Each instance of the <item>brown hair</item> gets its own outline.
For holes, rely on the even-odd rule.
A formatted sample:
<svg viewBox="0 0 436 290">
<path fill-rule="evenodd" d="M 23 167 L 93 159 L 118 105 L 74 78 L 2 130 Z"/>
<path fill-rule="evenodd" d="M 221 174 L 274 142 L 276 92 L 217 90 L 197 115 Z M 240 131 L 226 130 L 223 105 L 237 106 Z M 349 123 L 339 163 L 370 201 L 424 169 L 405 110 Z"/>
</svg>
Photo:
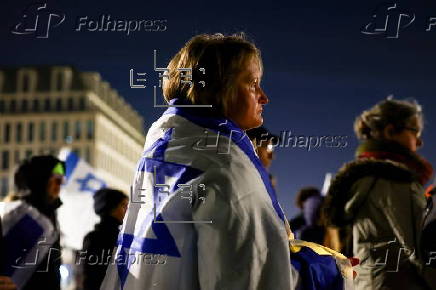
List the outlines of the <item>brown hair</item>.
<svg viewBox="0 0 436 290">
<path fill-rule="evenodd" d="M 415 116 L 418 120 L 419 126 L 418 131 L 419 129 L 418 136 L 423 128 L 423 116 L 420 105 L 414 100 L 396 100 L 389 98 L 380 102 L 368 110 L 365 110 L 361 115 L 356 118 L 354 125 L 354 130 L 357 138 L 361 140 L 378 139 L 382 137 L 382 133 L 386 126 L 391 124 L 396 132 L 394 133 L 399 133 L 407 127 L 408 122 Z"/>
<path fill-rule="evenodd" d="M 222 115 L 227 116 L 231 104 L 236 91 L 236 78 L 242 69 L 242 65 L 251 57 L 255 57 L 258 61 L 262 71 L 262 64 L 260 52 L 253 43 L 249 42 L 243 33 L 226 36 L 218 33 L 213 35 L 206 34 L 198 35 L 189 40 L 185 45 L 171 60 L 168 66 L 168 78 L 164 79 L 163 92 L 164 97 L 168 101 L 174 98 L 187 98 L 192 104 L 211 105 Z M 187 79 L 182 79 L 180 68 L 192 68 L 192 86 L 188 83 L 181 81 Z M 200 84 L 199 81 L 204 81 L 205 85 Z M 199 69 L 204 68 L 204 72 Z"/>
</svg>

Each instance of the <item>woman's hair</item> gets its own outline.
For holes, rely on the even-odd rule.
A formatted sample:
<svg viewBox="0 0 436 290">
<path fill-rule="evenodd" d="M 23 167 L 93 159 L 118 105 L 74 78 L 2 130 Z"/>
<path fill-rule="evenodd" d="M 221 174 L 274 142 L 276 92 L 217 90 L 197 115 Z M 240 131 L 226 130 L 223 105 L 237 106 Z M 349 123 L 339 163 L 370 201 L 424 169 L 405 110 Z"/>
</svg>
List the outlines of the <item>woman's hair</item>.
<svg viewBox="0 0 436 290">
<path fill-rule="evenodd" d="M 393 125 L 394 133 L 398 133 L 404 130 L 408 125 L 412 118 L 416 117 L 418 121 L 420 133 L 423 128 L 423 116 L 420 105 L 414 100 L 396 100 L 389 98 L 380 102 L 368 110 L 365 110 L 361 115 L 356 118 L 354 125 L 354 130 L 358 139 L 362 140 L 375 139 L 379 139 L 383 137 L 383 130 L 389 125 Z"/>
<path fill-rule="evenodd" d="M 299 190 L 295 198 L 295 203 L 298 208 L 303 209 L 303 205 L 305 201 L 309 198 L 313 196 L 321 196 L 321 193 L 318 188 L 310 186 L 306 187 L 304 187 Z"/>
<path fill-rule="evenodd" d="M 163 91 L 164 98 L 168 101 L 174 98 L 185 98 L 193 104 L 204 105 L 211 105 L 222 115 L 227 116 L 228 111 L 236 91 L 236 80 L 245 63 L 250 57 L 254 57 L 259 62 L 259 66 L 262 71 L 262 64 L 260 52 L 253 43 L 249 42 L 243 33 L 227 36 L 218 33 L 213 35 L 206 34 L 198 35 L 189 40 L 185 45 L 171 60 L 168 66 L 168 78 L 164 78 Z M 192 70 L 192 86 L 184 81 L 189 80 L 180 73 L 186 75 L 190 73 L 180 71 L 184 68 L 188 68 Z"/>
</svg>

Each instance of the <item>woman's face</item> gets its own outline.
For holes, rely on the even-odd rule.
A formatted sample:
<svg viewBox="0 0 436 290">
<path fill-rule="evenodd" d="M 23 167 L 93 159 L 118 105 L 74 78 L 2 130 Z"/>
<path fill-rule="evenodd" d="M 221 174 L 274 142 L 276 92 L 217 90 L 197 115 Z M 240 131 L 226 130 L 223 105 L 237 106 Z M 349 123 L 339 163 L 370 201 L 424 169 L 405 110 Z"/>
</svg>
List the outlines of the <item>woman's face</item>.
<svg viewBox="0 0 436 290">
<path fill-rule="evenodd" d="M 229 109 L 228 117 L 242 129 L 245 130 L 258 127 L 263 124 L 262 110 L 263 112 L 263 106 L 269 102 L 268 98 L 260 87 L 260 83 L 262 75 L 257 57 L 250 57 L 245 63 L 236 80 L 236 95 L 234 101 Z"/>
<path fill-rule="evenodd" d="M 423 144 L 420 138 L 421 126 L 418 118 L 414 117 L 407 124 L 406 128 L 400 132 L 391 134 L 387 133 L 388 139 L 396 142 L 414 152 L 416 152 L 418 148 Z"/>
<path fill-rule="evenodd" d="M 61 186 L 63 182 L 64 177 L 63 175 L 53 174 L 48 181 L 47 188 L 48 198 L 49 202 L 51 202 L 55 200 L 59 197 Z"/>
</svg>

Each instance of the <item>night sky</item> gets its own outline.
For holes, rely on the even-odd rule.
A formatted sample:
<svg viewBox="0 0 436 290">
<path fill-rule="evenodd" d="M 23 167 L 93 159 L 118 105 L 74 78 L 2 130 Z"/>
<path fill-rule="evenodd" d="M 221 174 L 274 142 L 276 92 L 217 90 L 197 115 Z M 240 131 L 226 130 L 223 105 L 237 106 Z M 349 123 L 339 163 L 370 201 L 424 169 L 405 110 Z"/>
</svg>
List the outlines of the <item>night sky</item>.
<svg viewBox="0 0 436 290">
<path fill-rule="evenodd" d="M 309 151 L 305 148 L 277 148 L 272 173 L 278 178 L 278 197 L 288 216 L 295 215 L 294 195 L 298 188 L 308 185 L 322 186 L 325 172 L 335 172 L 343 163 L 352 159 L 357 142 L 352 129 L 354 119 L 363 110 L 392 94 L 397 98 L 415 98 L 424 108 L 426 126 L 423 137 L 425 145 L 420 152 L 432 163 L 436 164 L 435 146 L 436 66 L 436 24 L 431 31 L 426 31 L 430 17 L 436 17 L 436 4 L 425 1 L 403 1 L 389 2 L 398 5 L 391 12 L 388 32 L 370 36 L 361 32 L 365 25 L 375 20 L 371 17 L 375 11 L 381 20 L 386 19 L 381 1 L 304 1 L 250 2 L 222 1 L 211 4 L 205 1 L 77 1 L 47 1 L 48 10 L 65 15 L 65 21 L 57 27 L 51 27 L 48 38 L 37 38 L 33 35 L 14 35 L 11 30 L 22 18 L 23 11 L 32 1 L 13 0 L 0 2 L 0 65 L 13 66 L 46 64 L 57 65 L 72 65 L 82 71 L 97 71 L 144 117 L 146 129 L 164 110 L 153 106 L 153 85 L 157 85 L 157 74 L 153 69 L 153 49 L 158 50 L 158 65 L 163 68 L 169 60 L 188 39 L 197 34 L 219 32 L 224 33 L 245 32 L 262 51 L 264 66 L 263 88 L 271 100 L 264 110 L 264 125 L 276 134 L 289 130 L 293 135 L 316 136 L 348 136 L 346 148 L 316 148 Z M 118 20 L 164 20 L 165 31 L 139 31 L 129 33 L 118 31 L 75 31 L 80 17 L 97 20 L 104 14 Z M 147 73 L 147 89 L 132 89 L 129 85 L 129 72 L 130 68 Z M 411 18 L 401 18 L 399 38 L 387 38 L 395 34 L 395 22 L 400 12 L 416 18 L 408 27 L 403 27 Z"/>
</svg>

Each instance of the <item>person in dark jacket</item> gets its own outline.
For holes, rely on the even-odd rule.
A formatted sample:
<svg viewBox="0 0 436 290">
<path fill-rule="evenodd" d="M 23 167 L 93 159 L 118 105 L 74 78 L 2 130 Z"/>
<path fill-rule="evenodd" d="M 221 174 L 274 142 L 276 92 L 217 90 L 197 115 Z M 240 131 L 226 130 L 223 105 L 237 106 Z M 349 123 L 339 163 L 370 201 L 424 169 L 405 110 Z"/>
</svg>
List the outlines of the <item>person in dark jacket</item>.
<svg viewBox="0 0 436 290">
<path fill-rule="evenodd" d="M 128 198 L 125 194 L 120 191 L 113 189 L 106 188 L 97 191 L 94 195 L 94 209 L 96 214 L 100 216 L 100 222 L 96 225 L 94 230 L 85 236 L 83 244 L 83 252 L 87 257 L 83 267 L 83 290 L 92 290 L 99 289 L 105 275 L 107 266 L 111 262 L 112 256 L 112 252 L 116 244 L 119 232 L 119 228 L 123 221 L 124 216 L 127 210 Z"/>
<path fill-rule="evenodd" d="M 22 205 L 21 208 L 41 215 L 40 219 L 46 221 L 50 226 L 51 232 L 46 232 L 42 238 L 44 239 L 48 236 L 54 237 L 53 238 L 50 248 L 40 263 L 36 264 L 34 270 L 31 275 L 20 288 L 25 290 L 46 289 L 55 290 L 60 288 L 60 277 L 61 253 L 59 233 L 56 217 L 56 210 L 62 204 L 59 197 L 61 185 L 63 181 L 65 173 L 65 164 L 55 157 L 47 155 L 48 156 L 35 156 L 30 159 L 24 161 L 17 170 L 14 176 L 14 181 L 17 192 L 12 199 L 17 203 Z M 10 243 L 17 243 L 6 234 L 4 242 L 6 243 L 5 247 L 14 247 Z M 34 229 L 26 229 L 19 235 L 22 239 L 26 239 Z M 7 217 L 4 217 L 4 221 L 11 220 Z M 30 249 L 22 249 L 23 253 Z M 6 265 L 6 267 L 11 267 L 11 265 Z"/>
<path fill-rule="evenodd" d="M 297 207 L 301 209 L 301 213 L 300 213 L 289 221 L 291 228 L 297 239 L 323 244 L 324 236 L 324 228 L 320 219 L 320 211 L 323 200 L 323 198 L 318 188 L 314 187 L 304 187 L 299 190 L 296 196 L 295 202 Z"/>
<path fill-rule="evenodd" d="M 424 195 L 424 186 L 430 180 L 433 170 L 429 163 L 416 153 L 422 142 L 420 138 L 423 127 L 423 118 L 421 108 L 416 102 L 386 99 L 361 114 L 355 121 L 355 132 L 361 143 L 356 152 L 356 160 L 344 165 L 330 185 L 325 208 L 326 218 L 330 225 L 340 229 L 348 229 L 341 232 L 349 234 L 338 239 L 346 244 L 342 248 L 349 248 L 346 241 L 351 242 L 351 254 L 360 260 L 359 275 L 355 281 L 355 289 L 430 289 L 424 278 L 424 261 L 422 260 L 419 243 L 422 231 L 422 223 L 425 212 L 426 201 Z"/>
</svg>

